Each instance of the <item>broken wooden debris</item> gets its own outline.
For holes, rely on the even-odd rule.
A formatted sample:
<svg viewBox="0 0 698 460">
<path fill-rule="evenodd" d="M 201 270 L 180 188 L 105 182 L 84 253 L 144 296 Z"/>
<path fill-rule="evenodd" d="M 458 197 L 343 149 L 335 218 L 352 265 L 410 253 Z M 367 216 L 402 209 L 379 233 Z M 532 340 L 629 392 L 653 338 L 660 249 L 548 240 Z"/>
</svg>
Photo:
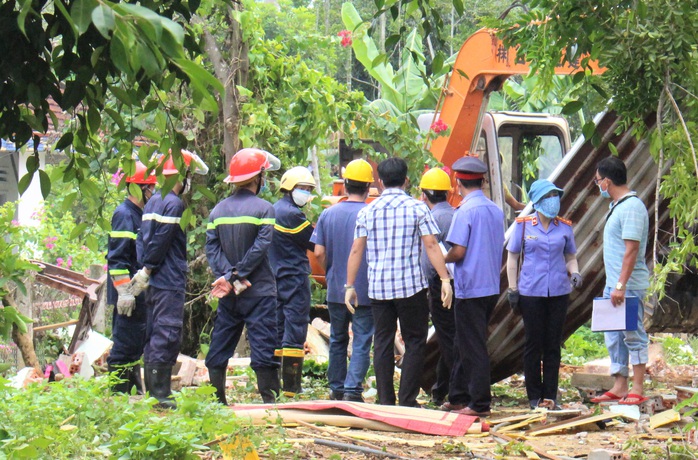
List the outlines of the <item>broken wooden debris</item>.
<svg viewBox="0 0 698 460">
<path fill-rule="evenodd" d="M 586 425 L 592 423 L 603 422 L 603 421 L 615 418 L 620 417 L 620 414 L 606 413 L 598 414 L 598 415 L 584 416 L 577 417 L 573 419 L 560 422 L 549 425 L 528 431 L 526 436 L 537 436 Z"/>
</svg>

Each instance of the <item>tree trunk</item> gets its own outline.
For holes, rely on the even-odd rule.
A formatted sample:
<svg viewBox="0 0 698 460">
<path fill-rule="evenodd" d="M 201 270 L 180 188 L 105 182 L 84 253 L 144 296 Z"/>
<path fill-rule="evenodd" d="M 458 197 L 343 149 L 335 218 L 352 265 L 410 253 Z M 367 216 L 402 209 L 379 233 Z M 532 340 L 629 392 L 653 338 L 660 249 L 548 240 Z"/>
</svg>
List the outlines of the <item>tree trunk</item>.
<svg viewBox="0 0 698 460">
<path fill-rule="evenodd" d="M 22 333 L 19 329 L 16 324 L 13 324 L 12 331 L 12 339 L 20 351 L 25 367 L 34 367 L 41 375 L 41 369 L 33 344 L 33 331 L 29 326 L 26 333 Z M 8 295 L 3 298 L 3 304 L 14 307 L 20 311 L 15 300 L 12 296 Z"/>
</svg>

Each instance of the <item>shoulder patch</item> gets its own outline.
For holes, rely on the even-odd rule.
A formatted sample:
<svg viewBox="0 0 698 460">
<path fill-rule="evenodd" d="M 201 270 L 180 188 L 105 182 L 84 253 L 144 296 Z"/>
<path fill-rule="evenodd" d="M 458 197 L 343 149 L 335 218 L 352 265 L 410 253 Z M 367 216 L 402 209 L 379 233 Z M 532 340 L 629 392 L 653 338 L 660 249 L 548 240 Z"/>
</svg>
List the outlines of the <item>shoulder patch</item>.
<svg viewBox="0 0 698 460">
<path fill-rule="evenodd" d="M 557 217 L 558 221 L 565 224 L 569 226 L 572 226 L 572 221 L 570 220 L 559 217 Z"/>
</svg>

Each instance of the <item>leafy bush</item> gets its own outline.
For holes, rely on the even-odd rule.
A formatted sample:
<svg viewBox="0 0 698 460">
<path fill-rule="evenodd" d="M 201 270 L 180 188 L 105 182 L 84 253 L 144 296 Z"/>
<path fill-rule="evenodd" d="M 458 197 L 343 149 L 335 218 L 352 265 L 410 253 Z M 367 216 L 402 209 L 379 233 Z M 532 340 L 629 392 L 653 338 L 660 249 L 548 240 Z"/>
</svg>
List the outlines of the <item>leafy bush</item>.
<svg viewBox="0 0 698 460">
<path fill-rule="evenodd" d="M 174 411 L 163 414 L 151 410 L 156 401 L 152 398 L 129 401 L 126 395 L 111 395 L 109 388 L 109 377 L 87 380 L 73 378 L 49 384 L 34 384 L 20 391 L 9 387 L 6 380 L 0 379 L 0 447 L 0 458 L 50 458 L 63 459 L 107 457 L 125 459 L 166 458 L 189 459 L 200 458 L 194 453 L 209 450 L 203 443 L 245 432 L 245 438 L 258 448 L 262 441 L 257 428 L 247 426 L 235 418 L 230 410 L 214 402 L 211 396 L 214 390 L 211 386 L 176 393 L 178 408 Z"/>
<path fill-rule="evenodd" d="M 572 365 L 581 365 L 591 360 L 603 357 L 607 355 L 607 350 L 605 346 L 603 333 L 591 332 L 589 326 L 585 325 L 581 327 L 565 341 L 562 351 L 562 362 Z"/>
<path fill-rule="evenodd" d="M 665 360 L 670 365 L 698 365 L 698 357 L 695 356 L 694 351 L 690 345 L 679 338 L 670 336 L 661 338 L 655 337 L 655 340 L 662 344 Z"/>
</svg>

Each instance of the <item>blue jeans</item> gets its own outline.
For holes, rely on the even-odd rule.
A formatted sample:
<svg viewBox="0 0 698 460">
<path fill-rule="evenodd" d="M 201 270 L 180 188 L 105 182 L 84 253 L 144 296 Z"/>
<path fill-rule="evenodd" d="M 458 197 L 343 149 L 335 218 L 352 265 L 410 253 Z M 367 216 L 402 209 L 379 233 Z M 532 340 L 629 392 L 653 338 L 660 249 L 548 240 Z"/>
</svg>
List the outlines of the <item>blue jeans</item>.
<svg viewBox="0 0 698 460">
<path fill-rule="evenodd" d="M 344 304 L 328 302 L 331 329 L 328 370 L 327 375 L 330 388 L 333 392 L 346 393 L 360 395 L 363 391 L 363 384 L 370 362 L 370 352 L 374 331 L 373 317 L 370 306 L 359 306 L 353 315 L 349 312 Z M 349 324 L 351 320 L 353 337 L 351 358 L 347 369 L 347 349 L 349 341 Z"/>
<path fill-rule="evenodd" d="M 638 328 L 634 331 L 617 331 L 605 332 L 605 343 L 608 350 L 611 363 L 610 374 L 628 377 L 629 373 L 628 365 L 646 364 L 648 361 L 648 336 L 644 329 L 643 321 L 644 315 L 644 309 L 643 300 L 645 296 L 645 290 L 628 290 L 625 296 L 633 296 L 639 298 L 638 307 Z M 611 288 L 607 286 L 604 291 L 604 298 L 610 298 Z"/>
</svg>

